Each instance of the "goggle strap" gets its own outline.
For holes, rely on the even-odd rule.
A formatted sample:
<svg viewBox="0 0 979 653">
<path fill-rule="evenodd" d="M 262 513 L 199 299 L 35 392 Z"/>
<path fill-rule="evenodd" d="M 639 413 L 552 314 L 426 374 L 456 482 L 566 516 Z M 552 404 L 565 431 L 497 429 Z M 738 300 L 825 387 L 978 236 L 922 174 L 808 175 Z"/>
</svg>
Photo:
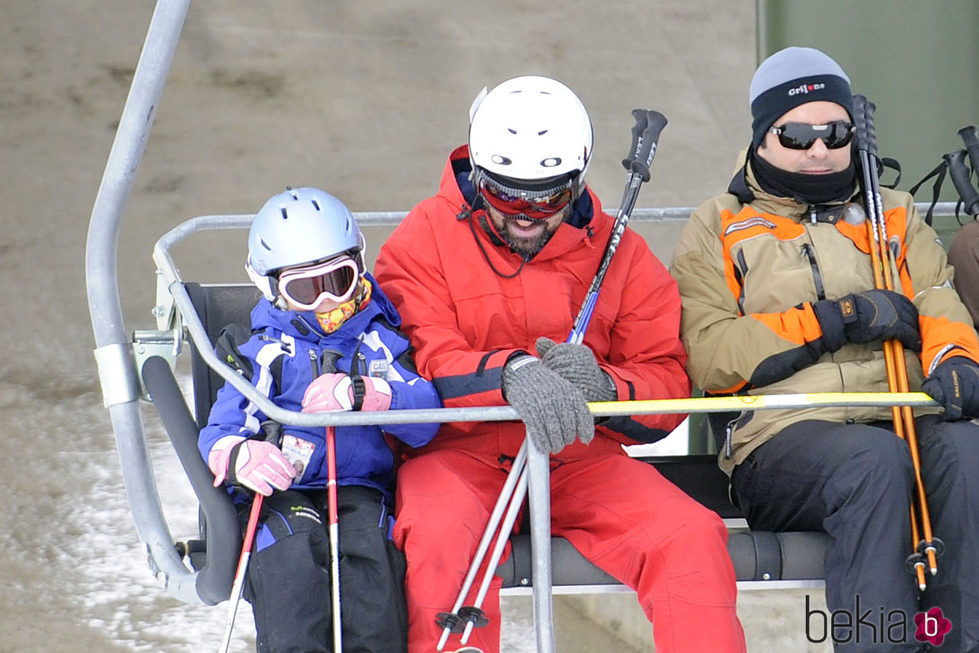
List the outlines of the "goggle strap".
<svg viewBox="0 0 979 653">
<path fill-rule="evenodd" d="M 550 198 L 567 190 L 573 190 L 574 176 L 569 176 L 561 183 L 540 188 L 520 187 L 508 184 L 480 169 L 476 181 L 477 188 L 486 186 L 516 198 L 531 201 Z"/>
</svg>

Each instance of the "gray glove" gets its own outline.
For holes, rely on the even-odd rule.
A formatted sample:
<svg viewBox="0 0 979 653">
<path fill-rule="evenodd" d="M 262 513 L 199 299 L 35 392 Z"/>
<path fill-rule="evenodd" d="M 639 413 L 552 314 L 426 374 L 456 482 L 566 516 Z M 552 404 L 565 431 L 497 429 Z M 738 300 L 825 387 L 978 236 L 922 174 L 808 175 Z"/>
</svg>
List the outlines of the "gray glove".
<svg viewBox="0 0 979 653">
<path fill-rule="evenodd" d="M 618 397 L 615 385 L 610 376 L 600 368 L 591 349 L 583 344 L 563 343 L 559 344 L 548 338 L 542 337 L 536 341 L 536 348 L 545 366 L 552 370 L 581 390 L 587 401 L 615 401 Z"/>
<path fill-rule="evenodd" d="M 581 390 L 544 365 L 540 360 L 529 355 L 519 355 L 510 359 L 504 367 L 502 375 L 502 389 L 504 396 L 526 424 L 528 433 L 539 451 L 556 454 L 577 438 L 587 445 L 594 437 L 594 423 Z"/>
</svg>

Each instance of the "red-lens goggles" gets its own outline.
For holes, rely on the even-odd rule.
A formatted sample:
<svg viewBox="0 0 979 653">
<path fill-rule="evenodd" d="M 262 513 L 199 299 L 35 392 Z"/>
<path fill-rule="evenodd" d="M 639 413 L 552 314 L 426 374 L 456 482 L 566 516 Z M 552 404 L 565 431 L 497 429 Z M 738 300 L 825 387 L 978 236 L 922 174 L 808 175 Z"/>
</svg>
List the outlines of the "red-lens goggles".
<svg viewBox="0 0 979 653">
<path fill-rule="evenodd" d="M 834 121 L 824 124 L 814 124 L 790 122 L 777 127 L 773 126 L 769 131 L 777 136 L 780 143 L 785 148 L 797 150 L 807 150 L 812 147 L 817 139 L 822 139 L 827 149 L 838 149 L 846 146 L 851 141 L 854 131 L 854 125 L 846 121 Z"/>
<path fill-rule="evenodd" d="M 572 179 L 566 179 L 558 185 L 540 189 L 520 188 L 506 184 L 485 174 L 480 174 L 478 182 L 478 188 L 482 196 L 490 206 L 504 214 L 511 215 L 519 214 L 534 219 L 548 219 L 561 211 L 572 201 Z"/>
<path fill-rule="evenodd" d="M 291 268 L 282 272 L 278 280 L 278 290 L 289 302 L 304 310 L 313 310 L 326 298 L 338 303 L 346 301 L 352 296 L 359 280 L 359 270 L 356 262 L 348 256 L 304 267 Z"/>
</svg>

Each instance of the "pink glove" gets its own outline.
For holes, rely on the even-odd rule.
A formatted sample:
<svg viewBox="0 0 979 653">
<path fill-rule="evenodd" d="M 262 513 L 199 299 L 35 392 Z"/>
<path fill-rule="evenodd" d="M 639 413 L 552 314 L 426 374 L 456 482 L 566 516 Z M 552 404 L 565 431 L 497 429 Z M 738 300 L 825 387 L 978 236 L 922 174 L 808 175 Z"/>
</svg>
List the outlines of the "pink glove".
<svg viewBox="0 0 979 653">
<path fill-rule="evenodd" d="M 378 377 L 362 377 L 365 385 L 363 401 L 360 411 L 380 411 L 389 410 L 392 398 L 392 389 L 385 379 Z"/>
<path fill-rule="evenodd" d="M 355 388 L 350 376 L 340 373 L 332 373 L 319 376 L 308 386 L 302 401 L 303 413 L 353 410 L 355 399 Z M 390 406 L 392 393 L 391 387 L 384 379 L 376 377 L 361 377 L 364 383 L 364 394 L 360 410 L 365 411 L 387 410 Z"/>
<path fill-rule="evenodd" d="M 271 495 L 274 490 L 285 490 L 290 486 L 296 473 L 292 465 L 279 448 L 269 442 L 262 440 L 247 440 L 240 436 L 226 436 L 215 443 L 208 456 L 208 465 L 215 477 L 214 487 L 220 486 L 230 475 L 231 480 L 265 496 Z M 234 470 L 229 470 L 231 458 L 237 449 Z"/>
</svg>

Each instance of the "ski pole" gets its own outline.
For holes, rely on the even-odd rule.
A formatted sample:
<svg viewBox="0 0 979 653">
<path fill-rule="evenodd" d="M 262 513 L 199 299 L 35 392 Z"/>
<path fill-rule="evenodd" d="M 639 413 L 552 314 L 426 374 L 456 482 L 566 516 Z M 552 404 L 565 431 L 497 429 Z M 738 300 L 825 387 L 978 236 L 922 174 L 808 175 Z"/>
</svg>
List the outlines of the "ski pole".
<svg viewBox="0 0 979 653">
<path fill-rule="evenodd" d="M 328 509 L 331 564 L 331 586 L 334 650 L 338 653 L 342 651 L 342 627 L 340 596 L 338 533 L 337 478 L 336 461 L 336 444 L 335 427 L 329 425 L 326 429 L 326 436 L 328 471 Z"/>
<path fill-rule="evenodd" d="M 219 653 L 227 653 L 239 604 L 242 596 L 243 586 L 259 517 L 265 496 L 256 492 L 251 505 L 241 552 L 231 593 L 229 607 L 228 620 Z M 271 420 L 267 420 L 261 424 L 261 428 L 266 435 L 266 440 L 278 445 L 281 435 L 281 424 Z"/>
<path fill-rule="evenodd" d="M 967 149 L 946 153 L 943 158 L 948 162 L 949 174 L 960 197 L 966 212 L 975 217 L 979 218 L 979 193 L 972 185 L 970 169 L 965 164 L 966 153 L 971 162 L 972 172 L 979 172 L 979 140 L 975 126 L 971 125 L 961 128 L 958 132 Z"/>
<path fill-rule="evenodd" d="M 659 136 L 668 121 L 664 115 L 654 110 L 635 109 L 631 112 L 635 119 L 635 123 L 632 129 L 633 141 L 630 149 L 622 164 L 629 173 L 620 205 L 605 252 L 587 293 L 581 308 L 574 321 L 568 341 L 577 344 L 581 344 L 590 321 L 606 273 L 620 241 L 637 200 L 641 185 L 650 179 L 649 168 L 655 155 Z"/>
<path fill-rule="evenodd" d="M 956 150 L 942 155 L 947 167 L 954 186 L 960 197 L 960 201 L 966 212 L 974 217 L 979 217 L 979 192 L 972 185 L 970 178 L 970 172 L 965 162 L 966 156 L 966 150 Z"/>
<path fill-rule="evenodd" d="M 622 162 L 629 174 L 621 203 L 602 259 L 587 292 L 586 297 L 575 319 L 567 342 L 581 344 L 590 321 L 603 281 L 637 199 L 642 183 L 650 179 L 649 167 L 654 157 L 659 136 L 669 120 L 658 111 L 637 109 L 632 112 L 635 122 L 632 131 L 633 140 L 626 157 Z M 438 624 L 444 628 L 436 650 L 442 651 L 450 632 L 456 632 L 462 618 L 466 623 L 465 631 L 471 632 L 472 628 L 485 622 L 485 616 L 481 609 L 482 599 L 477 600 L 473 606 L 460 607 L 471 586 L 493 534 L 497 531 L 505 504 L 515 502 L 522 504 L 523 495 L 516 502 L 513 490 L 526 465 L 528 443 L 525 438 L 516 457 L 485 529 L 473 561 L 451 612 L 439 614 Z M 484 571 L 483 585 L 488 585 L 505 547 L 498 546 L 499 553 L 494 552 Z M 503 529 L 497 540 L 505 543 L 507 530 Z M 539 591 L 535 581 L 535 594 Z"/>
<path fill-rule="evenodd" d="M 450 612 L 445 612 L 438 615 L 438 623 L 443 629 L 440 639 L 437 645 L 437 651 L 442 651 L 451 632 L 459 632 L 458 627 L 460 618 L 469 621 L 466 617 L 459 614 L 466 596 L 471 588 L 480 564 L 481 565 L 500 520 L 522 476 L 521 472 L 513 473 L 513 469 L 523 469 L 527 455 L 527 445 L 525 440 L 512 464 L 511 471 L 508 475 L 479 543 L 461 589 Z"/>
<path fill-rule="evenodd" d="M 523 465 L 520 471 L 516 486 L 512 494 L 512 499 L 509 503 L 506 514 L 498 531 L 490 562 L 482 581 L 473 605 L 464 609 L 463 617 L 466 622 L 464 631 L 460 639 L 461 644 L 467 643 L 474 627 L 478 624 L 486 622 L 486 617 L 482 614 L 481 607 L 489 588 L 495 569 L 496 564 L 494 560 L 498 562 L 509 539 L 508 534 L 512 529 L 527 492 L 528 479 L 527 466 Z M 467 611 L 478 611 L 477 619 L 468 618 Z"/>
<path fill-rule="evenodd" d="M 239 603 L 242 595 L 243 583 L 249 560 L 255 532 L 264 497 L 263 495 L 256 493 L 251 506 L 244 539 L 231 594 L 227 623 L 219 653 L 228 653 L 231 637 Z"/>
<path fill-rule="evenodd" d="M 328 530 L 330 545 L 332 624 L 334 648 L 335 653 L 342 653 L 342 620 L 340 590 L 339 557 L 338 504 L 337 470 L 336 461 L 336 436 L 335 427 L 326 425 L 326 454 L 328 470 L 327 488 L 328 502 Z M 319 377 L 322 373 L 331 373 L 336 371 L 336 362 L 341 356 L 340 352 L 333 350 L 324 350 L 323 355 L 322 368 L 316 354 L 311 350 L 309 354 L 314 379 Z"/>
<path fill-rule="evenodd" d="M 977 135 L 977 129 L 975 125 L 969 125 L 957 131 L 964 143 L 970 160 L 973 172 L 979 173 L 979 135 Z"/>
<path fill-rule="evenodd" d="M 917 497 L 919 502 L 921 523 L 924 540 L 918 542 L 915 556 L 925 555 L 929 564 L 929 570 L 932 575 L 937 575 L 937 558 L 944 548 L 940 540 L 933 536 L 931 522 L 923 480 L 921 474 L 920 451 L 917 439 L 913 410 L 908 406 L 900 406 L 916 476 Z M 886 262 L 883 266 L 884 286 L 889 290 L 900 289 L 900 278 L 897 266 L 897 261 L 900 251 L 900 244 L 898 238 L 888 239 L 880 190 L 879 180 L 876 174 L 872 174 L 871 179 L 874 190 L 880 237 L 878 245 Z M 897 391 L 906 393 L 909 389 L 908 374 L 902 344 L 896 338 L 891 343 L 897 379 Z M 875 132 L 873 128 L 873 113 L 875 106 L 871 103 L 865 103 L 865 121 L 869 124 L 868 137 L 875 140 Z M 873 151 L 876 157 L 876 146 Z"/>
<path fill-rule="evenodd" d="M 880 216 L 878 212 L 877 195 L 871 167 L 877 165 L 872 157 L 876 150 L 876 141 L 873 137 L 872 124 L 867 122 L 867 113 L 871 109 L 863 96 L 855 96 L 854 100 L 857 146 L 863 177 L 862 181 L 869 220 L 867 222 L 871 260 L 875 288 L 882 289 L 887 287 L 884 278 L 885 264 L 882 260 L 880 245 L 881 236 L 879 228 Z M 895 367 L 895 354 L 891 341 L 887 341 L 883 343 L 889 392 L 898 392 L 897 371 Z M 896 404 L 892 409 L 892 418 L 896 435 L 903 440 L 907 440 L 904 428 L 903 414 Z M 919 588 L 925 585 L 923 558 L 912 555 L 915 559 L 910 562 L 918 580 Z M 914 505 L 910 505 L 910 522 L 912 533 L 912 550 L 916 547 L 919 537 L 918 521 Z"/>
<path fill-rule="evenodd" d="M 861 95 L 854 95 L 854 116 L 856 125 L 857 147 L 862 169 L 864 191 L 870 219 L 868 223 L 871 239 L 871 258 L 874 269 L 875 287 L 894 291 L 896 271 L 892 275 L 892 266 L 896 266 L 896 255 L 888 243 L 885 219 L 877 174 L 877 147 L 873 120 L 874 104 Z M 937 574 L 937 558 L 941 544 L 933 535 L 922 476 L 919 451 L 913 412 L 909 406 L 895 406 L 892 410 L 896 434 L 907 442 L 915 474 L 916 494 L 921 524 L 919 533 L 918 517 L 913 502 L 910 509 L 913 552 L 907 561 L 917 577 L 919 589 L 924 590 L 926 586 L 923 555 L 927 560 L 928 568 L 932 575 Z M 896 338 L 883 342 L 889 389 L 898 392 L 907 392 L 909 386 L 903 346 Z"/>
</svg>

